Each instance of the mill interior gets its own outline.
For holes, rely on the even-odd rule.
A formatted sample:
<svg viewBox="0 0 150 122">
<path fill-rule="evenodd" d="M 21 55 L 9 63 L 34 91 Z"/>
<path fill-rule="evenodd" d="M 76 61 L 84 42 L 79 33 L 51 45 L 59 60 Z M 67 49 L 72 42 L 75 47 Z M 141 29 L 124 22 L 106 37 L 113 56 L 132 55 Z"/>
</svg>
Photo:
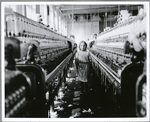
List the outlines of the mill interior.
<svg viewBox="0 0 150 122">
<path fill-rule="evenodd" d="M 5 46 L 4 51 L 5 73 L 3 81 L 4 87 L 4 105 L 2 110 L 4 113 L 4 118 L 10 119 L 15 118 L 71 118 L 124 118 L 139 118 L 145 120 L 147 120 L 148 103 L 147 102 L 147 58 L 146 54 L 147 50 L 147 33 L 148 19 L 147 14 L 150 14 L 147 10 L 149 4 L 140 2 L 142 4 L 131 4 L 127 3 L 123 4 L 100 4 L 102 3 L 94 4 L 53 4 L 49 3 L 43 4 L 21 4 L 23 5 L 5 3 L 2 8 L 4 13 L 3 41 Z M 81 65 L 82 63 L 87 65 Z"/>
</svg>

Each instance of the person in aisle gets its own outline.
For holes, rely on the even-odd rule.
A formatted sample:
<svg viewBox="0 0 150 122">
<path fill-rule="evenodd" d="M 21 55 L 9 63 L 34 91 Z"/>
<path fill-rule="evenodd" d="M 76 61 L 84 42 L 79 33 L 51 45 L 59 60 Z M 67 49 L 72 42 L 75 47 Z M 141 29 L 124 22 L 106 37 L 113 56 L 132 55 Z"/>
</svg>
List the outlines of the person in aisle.
<svg viewBox="0 0 150 122">
<path fill-rule="evenodd" d="M 41 59 L 40 53 L 41 49 L 40 46 L 40 42 L 36 40 L 33 39 L 33 40 L 28 41 L 31 43 L 28 43 L 28 47 L 27 51 L 26 56 L 27 61 L 24 63 L 40 63 Z"/>
<path fill-rule="evenodd" d="M 88 86 L 89 74 L 90 70 L 89 59 L 89 53 L 87 49 L 87 43 L 85 41 L 81 41 L 79 45 L 79 49 L 76 54 L 75 59 L 76 68 L 77 72 L 78 80 L 81 81 L 81 87 L 82 93 L 88 93 Z"/>
<path fill-rule="evenodd" d="M 37 50 L 37 47 L 35 46 L 36 45 L 31 43 L 28 48 L 26 59 L 27 58 L 26 62 L 25 60 L 25 64 L 34 64 L 35 62 L 35 54 Z"/>
<path fill-rule="evenodd" d="M 92 48 L 95 43 L 97 40 L 97 34 L 94 34 L 93 36 L 93 40 L 89 42 L 88 43 L 88 48 Z"/>
<path fill-rule="evenodd" d="M 37 48 L 35 52 L 36 61 L 37 63 L 41 60 L 40 51 L 41 53 L 40 42 L 39 41 L 35 39 L 31 39 L 30 42 L 36 46 Z"/>
</svg>

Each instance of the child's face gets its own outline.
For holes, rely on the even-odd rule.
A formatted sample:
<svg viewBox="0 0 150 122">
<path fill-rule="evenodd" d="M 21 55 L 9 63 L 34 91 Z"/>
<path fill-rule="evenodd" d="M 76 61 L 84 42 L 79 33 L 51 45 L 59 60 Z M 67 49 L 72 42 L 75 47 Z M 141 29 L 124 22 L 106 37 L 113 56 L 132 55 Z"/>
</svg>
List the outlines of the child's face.
<svg viewBox="0 0 150 122">
<path fill-rule="evenodd" d="M 80 49 L 83 51 L 87 50 L 86 49 L 86 47 L 85 43 L 81 43 L 80 45 Z"/>
</svg>

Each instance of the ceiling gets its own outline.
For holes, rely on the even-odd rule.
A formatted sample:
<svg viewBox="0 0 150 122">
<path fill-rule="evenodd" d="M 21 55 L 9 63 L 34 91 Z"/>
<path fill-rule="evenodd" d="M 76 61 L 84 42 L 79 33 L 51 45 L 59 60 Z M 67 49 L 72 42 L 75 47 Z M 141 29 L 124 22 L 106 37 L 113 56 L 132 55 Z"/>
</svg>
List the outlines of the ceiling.
<svg viewBox="0 0 150 122">
<path fill-rule="evenodd" d="M 73 5 L 74 4 L 70 4 L 64 5 L 66 4 L 63 4 L 59 5 L 55 5 L 57 9 L 59 9 L 62 13 L 63 15 L 76 14 L 89 14 L 109 12 L 113 12 L 115 11 L 128 9 L 129 10 L 137 10 L 137 6 L 139 5 L 115 5 L 117 4 L 111 5 L 89 5 L 85 4 L 87 5 L 83 4 L 81 5 L 77 4 Z"/>
</svg>

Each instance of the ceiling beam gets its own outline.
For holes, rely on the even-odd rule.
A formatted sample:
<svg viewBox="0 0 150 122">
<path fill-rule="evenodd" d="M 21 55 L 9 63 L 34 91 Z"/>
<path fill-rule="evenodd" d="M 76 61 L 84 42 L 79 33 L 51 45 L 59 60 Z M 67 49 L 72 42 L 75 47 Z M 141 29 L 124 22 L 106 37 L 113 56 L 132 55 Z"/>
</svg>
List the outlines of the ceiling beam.
<svg viewBox="0 0 150 122">
<path fill-rule="evenodd" d="M 111 8 L 99 8 L 85 9 L 80 9 L 82 10 L 78 9 L 74 9 L 73 11 L 71 10 L 62 10 L 64 11 L 61 10 L 63 15 L 72 14 L 87 14 L 98 13 L 109 12 L 118 11 L 118 7 L 113 7 Z M 139 8 L 136 6 L 129 6 L 128 5 L 127 10 L 136 10 Z M 125 7 L 124 8 L 125 10 Z"/>
<path fill-rule="evenodd" d="M 94 9 L 98 8 L 96 9 L 100 8 L 111 7 L 117 7 L 117 5 L 62 5 L 62 7 L 60 7 L 61 12 L 62 11 L 69 10 L 76 10 L 89 9 Z"/>
</svg>

